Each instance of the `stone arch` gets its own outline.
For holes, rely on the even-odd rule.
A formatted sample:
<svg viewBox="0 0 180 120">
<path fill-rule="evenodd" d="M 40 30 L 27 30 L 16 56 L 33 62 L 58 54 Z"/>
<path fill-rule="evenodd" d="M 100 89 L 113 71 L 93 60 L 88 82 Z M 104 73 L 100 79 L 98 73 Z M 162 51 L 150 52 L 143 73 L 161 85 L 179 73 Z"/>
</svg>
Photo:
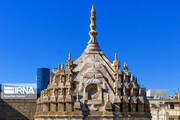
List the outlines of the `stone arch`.
<svg viewBox="0 0 180 120">
<path fill-rule="evenodd" d="M 84 95 L 86 100 L 102 100 L 102 84 L 101 86 L 102 82 L 98 79 L 92 79 L 88 80 L 85 84 Z"/>
<path fill-rule="evenodd" d="M 101 87 L 97 84 L 93 84 L 95 83 L 91 84 L 90 84 L 86 86 L 86 90 L 85 88 L 87 94 L 88 100 L 96 100 L 94 99 L 98 100 L 101 93 Z"/>
</svg>

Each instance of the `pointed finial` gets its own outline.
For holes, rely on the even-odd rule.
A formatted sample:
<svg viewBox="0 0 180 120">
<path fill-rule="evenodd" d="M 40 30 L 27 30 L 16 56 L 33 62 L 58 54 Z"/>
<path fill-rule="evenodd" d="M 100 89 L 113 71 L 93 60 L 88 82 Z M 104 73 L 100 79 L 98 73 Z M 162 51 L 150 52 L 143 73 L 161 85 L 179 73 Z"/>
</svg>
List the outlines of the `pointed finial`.
<svg viewBox="0 0 180 120">
<path fill-rule="evenodd" d="M 96 31 L 96 22 L 95 24 L 96 18 L 96 12 L 94 6 L 95 5 L 92 5 L 91 14 L 90 21 L 91 19 L 90 29 L 91 29 L 89 33 L 90 37 L 90 40 L 89 40 L 87 48 L 85 50 L 86 53 L 97 53 L 101 52 L 102 53 L 97 41 L 96 37 L 98 33 Z"/>
<path fill-rule="evenodd" d="M 117 60 L 117 53 L 115 53 L 115 60 Z"/>
<path fill-rule="evenodd" d="M 117 53 L 115 53 L 115 60 L 113 62 L 113 66 L 115 70 L 116 71 L 120 69 L 120 62 L 117 57 Z"/>
<path fill-rule="evenodd" d="M 135 76 L 131 75 L 131 81 L 134 81 L 134 77 Z"/>
<path fill-rule="evenodd" d="M 135 83 L 137 83 L 137 77 L 135 77 Z"/>
<path fill-rule="evenodd" d="M 128 70 L 128 64 L 127 66 L 126 62 L 124 62 L 124 69 Z"/>
<path fill-rule="evenodd" d="M 94 8 L 94 3 L 92 6 L 92 10 L 96 10 Z"/>
<path fill-rule="evenodd" d="M 64 63 L 62 63 L 61 69 L 65 70 L 64 69 Z"/>
<path fill-rule="evenodd" d="M 127 65 L 125 61 L 124 63 L 124 67 L 128 66 Z"/>
<path fill-rule="evenodd" d="M 95 24 L 96 18 L 96 12 L 94 8 L 94 5 L 92 5 L 91 14 L 91 19 L 90 17 L 91 22 L 90 26 L 91 30 L 89 33 L 90 37 L 91 37 L 91 41 L 89 42 L 93 43 L 97 43 L 96 36 L 97 36 L 97 32 L 95 31 L 96 27 L 96 22 Z"/>
<path fill-rule="evenodd" d="M 60 70 L 60 64 L 58 64 L 58 70 Z"/>
<path fill-rule="evenodd" d="M 71 51 L 69 54 L 69 59 L 71 59 Z"/>
</svg>

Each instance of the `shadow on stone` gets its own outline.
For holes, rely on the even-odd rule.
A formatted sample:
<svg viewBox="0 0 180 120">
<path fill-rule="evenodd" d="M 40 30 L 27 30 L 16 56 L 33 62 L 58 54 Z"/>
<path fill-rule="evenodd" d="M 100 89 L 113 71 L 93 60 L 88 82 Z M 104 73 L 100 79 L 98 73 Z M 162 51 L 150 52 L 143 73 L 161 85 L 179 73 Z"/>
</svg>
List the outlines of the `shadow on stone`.
<svg viewBox="0 0 180 120">
<path fill-rule="evenodd" d="M 20 102 L 16 103 L 16 99 L 13 103 L 13 100 L 4 100 L 0 99 L 0 120 L 30 120 L 30 119 L 26 117 L 26 116 L 22 114 L 24 111 L 26 111 L 27 114 L 28 111 L 24 109 L 26 109 L 25 103 L 23 101 L 22 103 Z M 8 102 L 10 101 L 11 103 L 9 104 Z M 29 115 L 32 113 L 28 113 Z"/>
</svg>

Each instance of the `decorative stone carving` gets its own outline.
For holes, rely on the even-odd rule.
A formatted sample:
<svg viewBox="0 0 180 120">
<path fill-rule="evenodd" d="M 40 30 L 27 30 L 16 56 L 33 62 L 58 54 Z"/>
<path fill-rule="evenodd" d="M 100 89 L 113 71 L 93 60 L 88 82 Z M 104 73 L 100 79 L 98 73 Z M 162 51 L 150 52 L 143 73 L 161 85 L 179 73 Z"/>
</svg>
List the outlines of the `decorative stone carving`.
<svg viewBox="0 0 180 120">
<path fill-rule="evenodd" d="M 92 78 L 93 79 L 88 80 L 86 83 L 86 85 L 91 84 L 99 84 L 99 85 L 103 83 L 100 81 L 100 80 Z"/>
<path fill-rule="evenodd" d="M 51 78 L 47 89 L 43 90 L 40 97 L 37 101 L 37 107 L 35 116 L 35 120 L 42 120 L 46 119 L 51 120 L 58 120 L 56 119 L 65 120 L 69 119 L 76 120 L 119 120 L 123 119 L 130 120 L 128 119 L 139 120 L 151 120 L 151 115 L 148 107 L 149 103 L 145 95 L 146 93 L 139 86 L 137 81 L 137 77 L 134 77 L 130 72 L 126 63 L 124 65 L 124 69 L 125 70 L 121 71 L 120 66 L 120 62 L 117 57 L 117 54 L 115 54 L 115 59 L 113 63 L 109 60 L 107 58 L 101 50 L 98 43 L 96 38 L 97 34 L 96 29 L 96 12 L 93 5 L 91 12 L 91 22 L 90 27 L 91 29 L 89 33 L 90 37 L 87 47 L 82 55 L 74 63 L 71 57 L 71 52 L 66 63 L 66 68 L 64 68 L 64 64 L 58 65 L 58 69 L 55 76 Z"/>
</svg>

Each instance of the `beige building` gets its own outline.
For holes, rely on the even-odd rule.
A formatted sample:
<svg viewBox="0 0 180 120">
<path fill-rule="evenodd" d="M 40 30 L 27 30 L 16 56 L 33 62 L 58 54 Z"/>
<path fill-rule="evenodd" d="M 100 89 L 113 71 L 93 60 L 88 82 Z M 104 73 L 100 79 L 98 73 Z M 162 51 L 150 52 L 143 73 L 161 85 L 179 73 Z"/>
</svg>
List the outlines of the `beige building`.
<svg viewBox="0 0 180 120">
<path fill-rule="evenodd" d="M 50 82 L 47 89 L 43 90 L 40 97 L 37 101 L 37 107 L 35 116 L 35 120 L 150 120 L 151 118 L 149 103 L 146 97 L 145 91 L 139 87 L 137 80 L 130 72 L 126 63 L 124 64 L 124 68 L 122 71 L 120 68 L 120 62 L 115 54 L 115 60 L 112 62 L 107 58 L 101 50 L 98 43 L 96 38 L 97 34 L 96 29 L 96 12 L 93 5 L 91 12 L 91 22 L 90 26 L 91 30 L 89 33 L 90 37 L 87 47 L 82 55 L 74 62 L 73 62 L 71 58 L 71 54 L 69 54 L 69 58 L 66 63 L 66 68 L 64 68 L 64 64 L 59 64 L 58 69 L 54 77 L 50 79 Z"/>
<path fill-rule="evenodd" d="M 180 92 L 176 94 L 175 98 L 165 99 L 159 99 L 149 98 L 150 105 L 151 109 L 152 120 L 180 120 Z"/>
</svg>

